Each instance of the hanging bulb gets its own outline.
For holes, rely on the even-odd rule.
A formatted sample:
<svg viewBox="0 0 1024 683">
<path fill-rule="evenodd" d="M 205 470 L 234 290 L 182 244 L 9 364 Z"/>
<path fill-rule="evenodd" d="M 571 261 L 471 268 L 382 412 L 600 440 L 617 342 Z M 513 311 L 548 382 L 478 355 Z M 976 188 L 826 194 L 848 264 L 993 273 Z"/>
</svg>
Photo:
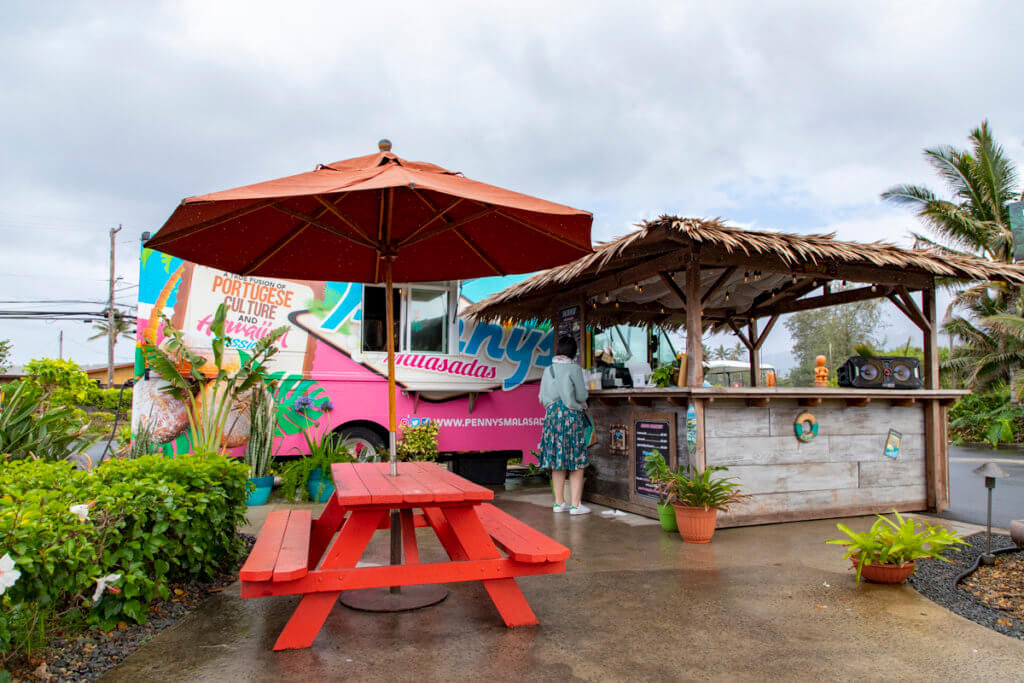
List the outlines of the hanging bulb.
<svg viewBox="0 0 1024 683">
<path fill-rule="evenodd" d="M 877 285 L 872 285 L 871 287 L 871 291 L 873 292 L 877 291 Z"/>
<path fill-rule="evenodd" d="M 793 275 L 792 279 L 792 283 L 795 284 L 797 283 L 798 279 L 796 275 Z"/>
<path fill-rule="evenodd" d="M 727 301 L 727 303 L 730 299 L 730 295 L 728 291 L 726 291 L 725 294 L 725 301 Z"/>
<path fill-rule="evenodd" d="M 743 280 L 745 283 L 749 281 L 749 272 L 745 270 Z"/>
<path fill-rule="evenodd" d="M 598 301 L 594 300 L 590 303 L 592 304 L 592 308 L 596 309 L 597 307 L 597 302 Z"/>
<path fill-rule="evenodd" d="M 664 307 L 660 307 L 660 311 L 663 315 L 665 312 L 665 311 Z"/>
<path fill-rule="evenodd" d="M 620 307 L 620 303 L 617 299 L 615 302 L 615 308 L 619 308 Z"/>
<path fill-rule="evenodd" d="M 611 301 L 610 300 L 610 296 L 607 292 L 604 297 L 605 302 Z"/>
</svg>

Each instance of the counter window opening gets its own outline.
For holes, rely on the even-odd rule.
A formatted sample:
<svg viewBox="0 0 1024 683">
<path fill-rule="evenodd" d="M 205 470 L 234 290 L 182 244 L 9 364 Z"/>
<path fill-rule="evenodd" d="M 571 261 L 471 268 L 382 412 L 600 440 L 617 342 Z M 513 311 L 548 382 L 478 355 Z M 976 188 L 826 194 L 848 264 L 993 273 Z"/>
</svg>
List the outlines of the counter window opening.
<svg viewBox="0 0 1024 683">
<path fill-rule="evenodd" d="M 452 329 L 457 323 L 450 314 L 457 295 L 457 283 L 441 283 L 397 286 L 393 289 L 395 317 L 395 352 L 414 352 L 440 354 L 452 353 L 451 345 L 458 332 Z M 367 352 L 386 352 L 386 303 L 384 286 L 363 285 L 363 328 L 362 351 Z"/>
</svg>

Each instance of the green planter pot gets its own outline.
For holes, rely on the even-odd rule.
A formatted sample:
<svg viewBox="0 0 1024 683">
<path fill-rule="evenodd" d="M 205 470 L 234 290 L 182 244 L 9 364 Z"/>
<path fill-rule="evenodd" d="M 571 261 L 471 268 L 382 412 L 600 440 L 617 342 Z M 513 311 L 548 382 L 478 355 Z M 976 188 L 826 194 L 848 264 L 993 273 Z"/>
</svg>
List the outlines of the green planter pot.
<svg viewBox="0 0 1024 683">
<path fill-rule="evenodd" d="M 307 482 L 307 490 L 312 501 L 316 503 L 324 503 L 333 495 L 335 488 L 333 483 L 329 476 L 324 478 L 321 468 L 316 468 L 311 471 Z"/>
<path fill-rule="evenodd" d="M 266 504 L 271 492 L 274 480 L 273 476 L 250 478 L 249 481 L 255 486 L 255 490 L 249 493 L 246 504 L 250 506 L 257 506 Z"/>
<path fill-rule="evenodd" d="M 678 527 L 674 508 L 670 505 L 664 505 L 660 503 L 657 506 L 658 513 L 661 525 L 664 531 L 671 532 L 678 531 Z"/>
</svg>

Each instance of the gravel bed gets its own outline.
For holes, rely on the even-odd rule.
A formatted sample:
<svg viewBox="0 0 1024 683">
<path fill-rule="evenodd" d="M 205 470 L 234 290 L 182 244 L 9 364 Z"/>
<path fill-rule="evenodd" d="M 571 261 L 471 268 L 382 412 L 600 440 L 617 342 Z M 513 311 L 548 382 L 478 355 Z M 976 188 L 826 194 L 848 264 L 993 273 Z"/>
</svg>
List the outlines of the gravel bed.
<svg viewBox="0 0 1024 683">
<path fill-rule="evenodd" d="M 219 576 L 212 580 L 169 584 L 170 599 L 153 601 L 146 624 L 130 624 L 107 633 L 94 629 L 69 637 L 57 636 L 51 640 L 46 650 L 34 653 L 29 660 L 13 667 L 13 680 L 74 681 L 94 681 L 122 661 L 149 640 L 195 609 L 213 593 L 221 591 L 237 579 L 237 570 Z M 255 541 L 255 536 L 239 534 L 247 544 L 246 556 Z"/>
<path fill-rule="evenodd" d="M 989 606 L 960 586 L 953 586 L 956 577 L 970 568 L 978 557 L 985 552 L 986 538 L 984 532 L 964 538 L 970 544 L 945 552 L 944 556 L 952 561 L 946 562 L 929 558 L 916 560 L 916 570 L 908 582 L 921 594 L 956 614 L 1011 637 L 1024 639 L 1024 621 L 1012 617 L 1005 612 Z M 1009 536 L 992 534 L 992 551 L 1016 547 Z"/>
</svg>

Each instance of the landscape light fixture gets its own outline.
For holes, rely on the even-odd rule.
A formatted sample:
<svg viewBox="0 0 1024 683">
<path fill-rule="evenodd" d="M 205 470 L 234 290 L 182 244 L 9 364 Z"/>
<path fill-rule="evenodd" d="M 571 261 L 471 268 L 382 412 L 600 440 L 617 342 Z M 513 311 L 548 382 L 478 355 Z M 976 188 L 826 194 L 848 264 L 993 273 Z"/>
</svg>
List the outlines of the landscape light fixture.
<svg viewBox="0 0 1024 683">
<path fill-rule="evenodd" d="M 990 461 L 973 470 L 974 474 L 985 477 L 985 486 L 988 490 L 987 517 L 986 547 L 986 551 L 980 558 L 981 563 L 987 565 L 993 565 L 995 561 L 994 556 L 991 551 L 991 530 L 992 508 L 992 496 L 995 485 L 996 478 L 1008 478 L 1010 475 L 1003 470 L 995 463 Z"/>
</svg>

